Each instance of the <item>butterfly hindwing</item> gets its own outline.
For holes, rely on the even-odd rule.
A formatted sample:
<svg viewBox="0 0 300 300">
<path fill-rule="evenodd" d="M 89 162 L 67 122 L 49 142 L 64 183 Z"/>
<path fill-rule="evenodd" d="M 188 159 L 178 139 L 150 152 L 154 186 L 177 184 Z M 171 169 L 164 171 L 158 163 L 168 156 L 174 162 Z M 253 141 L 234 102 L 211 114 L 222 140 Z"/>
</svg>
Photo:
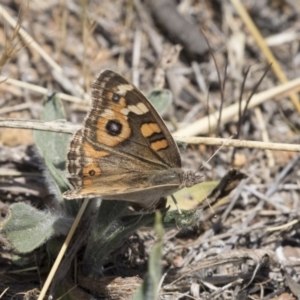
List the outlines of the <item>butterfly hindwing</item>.
<svg viewBox="0 0 300 300">
<path fill-rule="evenodd" d="M 68 153 L 68 170 L 70 174 L 70 182 L 79 192 L 84 189 L 93 190 L 93 194 L 99 189 L 99 196 L 103 190 L 107 193 L 131 189 L 151 188 L 151 175 L 160 172 L 164 173 L 173 168 L 180 170 L 181 164 L 180 155 L 176 144 L 165 124 L 151 104 L 140 91 L 119 74 L 109 70 L 105 70 L 101 73 L 93 84 L 92 95 L 92 107 L 85 120 L 82 129 L 78 131 L 72 139 L 70 149 Z M 167 175 L 173 183 L 173 173 Z M 168 185 L 168 180 L 166 180 L 166 190 Z M 178 172 L 175 171 L 175 178 Z"/>
</svg>

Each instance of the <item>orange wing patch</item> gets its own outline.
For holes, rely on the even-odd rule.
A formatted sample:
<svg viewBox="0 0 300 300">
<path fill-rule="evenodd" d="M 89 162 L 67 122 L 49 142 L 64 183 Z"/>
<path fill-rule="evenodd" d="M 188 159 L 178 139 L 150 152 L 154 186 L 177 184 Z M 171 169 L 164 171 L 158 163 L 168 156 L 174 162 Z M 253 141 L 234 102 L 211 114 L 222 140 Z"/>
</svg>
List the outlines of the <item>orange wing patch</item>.
<svg viewBox="0 0 300 300">
<path fill-rule="evenodd" d="M 156 151 L 158 151 L 164 149 L 168 147 L 168 143 L 166 139 L 162 139 L 151 143 L 151 148 Z"/>
<path fill-rule="evenodd" d="M 130 127 L 127 120 L 126 119 L 123 114 L 115 112 L 114 117 L 106 118 L 102 118 L 100 117 L 97 123 L 97 140 L 101 143 L 111 147 L 115 146 L 122 142 L 130 137 L 131 131 Z M 116 128 L 117 129 L 114 129 L 115 133 L 111 133 L 114 131 L 112 131 L 115 126 Z"/>
<path fill-rule="evenodd" d="M 83 168 L 83 176 L 86 177 L 92 177 L 99 176 L 101 173 L 101 169 L 94 163 L 93 163 Z"/>
<path fill-rule="evenodd" d="M 97 122 L 97 140 L 101 143 L 107 146 L 113 147 L 126 140 L 131 136 L 131 130 L 129 124 L 127 120 L 127 116 L 124 112 L 124 108 L 126 111 L 126 99 L 118 94 L 111 92 L 107 92 L 104 96 L 110 100 L 110 105 L 100 116 Z M 125 90 L 127 88 L 122 88 Z"/>
<path fill-rule="evenodd" d="M 101 172 L 101 170 L 97 164 L 96 165 L 96 160 L 102 157 L 109 155 L 109 153 L 105 151 L 98 151 L 93 148 L 89 143 L 85 141 L 83 144 L 83 149 L 87 158 L 87 162 L 92 162 L 88 164 L 82 169 L 83 181 L 83 186 L 87 186 L 92 185 L 92 178 L 95 177 L 100 176 Z"/>
<path fill-rule="evenodd" d="M 110 154 L 106 151 L 98 151 L 93 148 L 89 143 L 85 141 L 83 144 L 83 149 L 87 157 L 94 158 L 94 159 L 103 157 L 108 155 Z"/>
<path fill-rule="evenodd" d="M 95 177 L 100 176 L 101 172 L 101 169 L 94 163 L 91 164 L 83 168 L 82 173 L 83 171 L 83 186 L 93 185 L 92 184 L 92 178 Z"/>
</svg>

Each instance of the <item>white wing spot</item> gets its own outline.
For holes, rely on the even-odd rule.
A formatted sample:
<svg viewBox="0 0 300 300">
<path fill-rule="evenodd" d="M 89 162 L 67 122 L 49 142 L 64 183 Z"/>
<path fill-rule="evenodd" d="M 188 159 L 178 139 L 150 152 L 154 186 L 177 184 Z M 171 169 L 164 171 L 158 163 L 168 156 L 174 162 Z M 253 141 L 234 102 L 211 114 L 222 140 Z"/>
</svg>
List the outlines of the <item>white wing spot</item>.
<svg viewBox="0 0 300 300">
<path fill-rule="evenodd" d="M 130 111 L 137 115 L 142 115 L 148 112 L 149 111 L 145 104 L 141 102 L 136 105 L 131 105 L 127 107 L 129 110 Z"/>
<path fill-rule="evenodd" d="M 110 109 L 105 109 L 103 113 L 100 115 L 103 117 L 113 117 L 115 115 L 114 112 Z"/>
<path fill-rule="evenodd" d="M 121 113 L 126 116 L 129 114 L 130 110 L 126 108 L 124 108 L 120 110 Z"/>
<path fill-rule="evenodd" d="M 117 86 L 117 90 L 116 92 L 118 95 L 125 96 L 128 90 L 129 91 L 133 90 L 134 87 L 130 84 L 125 84 Z"/>
<path fill-rule="evenodd" d="M 128 110 L 137 115 L 143 115 L 144 113 L 139 107 L 134 105 L 131 105 L 126 108 L 130 109 Z"/>
<path fill-rule="evenodd" d="M 149 111 L 145 104 L 141 102 L 140 103 L 139 102 L 137 106 L 144 114 L 147 113 Z"/>
</svg>

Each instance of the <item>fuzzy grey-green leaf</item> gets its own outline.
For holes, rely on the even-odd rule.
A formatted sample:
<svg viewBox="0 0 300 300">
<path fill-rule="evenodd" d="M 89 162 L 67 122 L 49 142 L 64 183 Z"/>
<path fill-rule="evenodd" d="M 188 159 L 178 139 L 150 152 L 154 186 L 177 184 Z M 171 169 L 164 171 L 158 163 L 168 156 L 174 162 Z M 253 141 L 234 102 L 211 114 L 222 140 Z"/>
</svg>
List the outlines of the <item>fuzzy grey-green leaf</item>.
<svg viewBox="0 0 300 300">
<path fill-rule="evenodd" d="M 155 224 L 154 229 L 157 236 L 157 241 L 153 247 L 149 258 L 148 267 L 148 272 L 145 277 L 143 283 L 133 296 L 132 300 L 154 300 L 158 299 L 158 294 L 159 284 L 161 279 L 162 267 L 161 263 L 163 242 L 163 236 L 164 232 L 162 224 L 161 216 L 160 211 L 156 212 Z"/>
<path fill-rule="evenodd" d="M 99 276 L 99 271 L 108 255 L 122 243 L 124 239 L 130 235 L 140 227 L 153 223 L 154 218 L 154 214 L 132 215 L 126 215 L 127 207 L 127 203 L 124 201 L 107 201 L 103 200 L 100 208 L 95 219 L 95 222 L 92 228 L 89 240 L 86 248 L 82 265 L 83 275 L 92 277 Z"/>
<path fill-rule="evenodd" d="M 62 201 L 63 199 L 61 193 L 69 189 L 66 180 L 65 166 L 66 154 L 69 142 L 70 136 L 69 134 L 61 133 L 57 133 L 44 131 L 40 131 L 34 130 L 34 138 L 35 144 L 48 169 L 45 173 L 46 178 L 50 187 L 51 192 L 53 192 L 58 200 Z M 41 117 L 42 120 L 47 121 L 65 119 L 65 114 L 63 106 L 59 98 L 55 95 L 53 95 L 45 102 Z M 51 176 L 46 175 L 48 170 Z"/>
<path fill-rule="evenodd" d="M 173 97 L 171 91 L 167 89 L 152 89 L 147 95 L 147 97 L 151 103 L 155 108 L 160 115 L 162 115 L 169 107 L 172 102 Z"/>
<path fill-rule="evenodd" d="M 29 205 L 19 202 L 21 203 L 11 204 L 8 217 L 1 226 L 2 230 L 1 231 L 5 236 L 15 250 L 20 253 L 27 253 L 32 251 L 41 245 L 53 235 L 57 232 L 56 228 L 62 229 L 61 217 L 56 214 L 45 211 L 41 211 Z M 65 231 L 67 231 L 69 226 L 66 226 Z"/>
</svg>

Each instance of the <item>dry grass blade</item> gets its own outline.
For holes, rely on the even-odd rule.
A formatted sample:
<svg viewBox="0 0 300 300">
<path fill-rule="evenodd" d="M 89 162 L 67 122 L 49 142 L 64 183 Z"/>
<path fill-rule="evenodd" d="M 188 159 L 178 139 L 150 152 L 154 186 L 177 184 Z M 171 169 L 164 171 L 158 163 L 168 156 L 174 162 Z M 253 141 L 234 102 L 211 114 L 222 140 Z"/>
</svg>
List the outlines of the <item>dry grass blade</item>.
<svg viewBox="0 0 300 300">
<path fill-rule="evenodd" d="M 77 227 L 87 206 L 89 202 L 89 199 L 85 199 L 82 204 L 75 219 L 62 247 L 61 248 L 51 269 L 45 282 L 38 298 L 38 300 L 43 300 L 56 272 L 63 258 Z"/>
<path fill-rule="evenodd" d="M 281 83 L 285 83 L 289 81 L 288 80 L 286 76 L 283 72 L 277 60 L 267 45 L 263 37 L 249 15 L 240 1 L 241 0 L 230 0 L 243 20 L 257 42 L 259 47 L 265 55 L 273 70 L 277 77 Z M 300 108 L 299 99 L 296 93 L 292 93 L 291 92 L 290 97 L 294 105 L 298 112 L 299 114 L 300 112 Z"/>
<path fill-rule="evenodd" d="M 31 129 L 46 131 L 50 131 L 60 133 L 68 133 L 72 134 L 81 127 L 80 125 L 76 125 L 72 123 L 65 122 L 65 120 L 50 121 L 48 122 L 37 120 L 26 120 L 14 119 L 0 118 L 0 127 L 16 128 Z"/>
<path fill-rule="evenodd" d="M 75 201 L 65 201 L 59 193 L 67 188 L 65 163 L 69 137 L 80 128 L 86 112 L 91 106 L 91 98 L 81 91 L 90 91 L 92 81 L 102 69 L 112 69 L 136 84 L 145 95 L 155 84 L 172 92 L 174 101 L 163 114 L 168 128 L 176 128 L 175 138 L 181 148 L 182 168 L 201 172 L 204 182 L 191 188 L 183 189 L 175 196 L 182 211 L 180 216 L 176 210 L 167 212 L 173 219 L 164 219 L 166 227 L 162 263 L 165 273 L 160 282 L 162 300 L 171 298 L 208 299 L 282 297 L 287 294 L 297 297 L 299 293 L 300 268 L 295 262 L 300 253 L 299 222 L 300 188 L 299 179 L 300 153 L 299 132 L 300 124 L 299 113 L 288 96 L 300 91 L 299 29 L 300 7 L 295 1 L 204 1 L 177 1 L 173 0 L 141 1 L 29 1 L 2 0 L 0 35 L 1 58 L 0 95 L 0 228 L 4 226 L 7 216 L 11 225 L 6 234 L 1 231 L 0 244 L 1 299 L 22 298 L 37 299 L 42 282 L 46 282 L 39 297 L 79 299 L 102 298 L 129 299 L 141 283 L 147 270 L 148 258 L 156 238 L 150 228 L 146 227 L 129 234 L 121 245 L 128 222 L 135 222 L 136 216 L 127 215 L 112 223 L 109 211 L 114 218 L 120 209 L 112 210 L 113 201 L 102 201 L 105 208 L 103 223 L 98 227 L 94 217 L 99 202 L 90 202 L 65 254 L 60 254 L 47 280 L 51 264 L 47 250 L 51 248 L 51 257 L 57 255 L 79 209 Z M 60 230 L 50 235 L 32 234 L 32 209 L 38 214 L 59 216 L 59 221 L 52 224 Z M 100 243 L 113 237 L 113 243 L 101 247 L 105 257 L 95 269 L 99 257 L 84 254 L 93 237 L 93 230 L 99 234 Z M 52 175 L 43 176 L 31 135 L 34 129 L 36 146 L 43 145 L 41 153 Z M 136 125 L 150 115 L 136 115 L 134 121 L 130 122 L 131 140 L 140 132 Z M 247 176 L 247 180 L 233 179 L 225 180 L 231 166 Z M 292 81 L 281 84 L 272 71 L 268 72 L 256 90 L 257 83 L 270 63 L 283 82 L 287 77 Z M 31 241 L 36 244 L 16 261 L 11 249 L 25 249 Z M 52 105 L 52 100 L 59 102 L 43 115 L 49 122 L 38 121 L 45 97 L 46 108 Z M 204 39 L 192 39 L 201 27 L 209 43 L 210 49 Z M 15 204 L 27 205 L 28 215 L 14 209 Z M 139 159 L 130 156 L 131 162 L 140 176 Z M 155 176 L 152 160 L 142 157 L 148 163 L 149 172 Z M 180 55 L 176 46 L 172 49 L 176 40 L 184 41 Z M 112 150 L 122 156 L 124 141 Z M 45 217 L 35 229 L 39 232 L 50 217 Z M 120 172 L 127 169 L 127 159 L 121 159 Z M 82 147 L 79 156 L 90 154 L 90 148 Z M 283 270 L 274 264 L 278 259 L 285 264 Z M 204 52 L 192 48 L 203 42 Z M 11 232 L 18 235 L 18 247 L 12 238 Z M 157 132 L 147 140 L 163 137 Z M 247 106 L 247 99 L 251 92 L 255 94 Z M 131 100 L 125 95 L 125 105 L 131 105 Z M 105 107 L 105 116 L 115 111 Z M 75 159 L 81 165 L 90 159 Z M 126 213 L 137 213 L 134 208 L 126 209 Z M 88 139 L 95 151 L 98 144 Z M 54 189 L 50 177 L 60 186 Z M 27 239 L 19 225 L 29 234 Z M 253 21 L 244 12 L 243 4 Z M 96 137 L 102 141 L 95 126 Z M 286 74 L 280 75 L 280 65 Z M 59 100 L 51 94 L 57 91 Z M 221 146 L 213 156 L 215 146 Z M 236 3 L 242 7 L 238 14 Z M 218 134 L 226 139 L 213 138 Z M 68 239 L 62 250 L 67 249 Z M 266 57 L 260 49 L 266 49 Z M 99 108 L 99 117 L 104 115 Z M 142 221 L 149 217 L 143 214 Z"/>
<path fill-rule="evenodd" d="M 187 138 L 175 136 L 175 140 L 179 142 L 184 142 L 190 144 L 199 144 L 215 146 L 234 147 L 240 147 L 258 149 L 296 152 L 300 152 L 300 145 L 292 144 L 274 143 L 270 143 L 255 141 L 237 140 L 217 138 L 201 137 L 187 137 Z M 82 126 L 60 120 L 47 122 L 36 120 L 24 120 L 14 119 L 0 118 L 0 127 L 15 128 L 32 129 L 46 131 L 50 131 L 60 133 L 65 133 L 74 134 Z"/>
<path fill-rule="evenodd" d="M 23 46 L 21 44 L 19 38 L 19 33 L 21 26 L 21 24 L 19 22 L 14 24 L 16 25 L 14 26 L 12 35 L 5 41 L 4 48 L 1 54 L 0 59 L 0 69 L 13 57 L 15 56 L 18 51 L 22 49 Z M 0 8 L 1 10 L 1 6 Z"/>
<path fill-rule="evenodd" d="M 237 140 L 217 138 L 201 137 L 175 137 L 175 140 L 179 142 L 184 142 L 190 144 L 199 144 L 215 146 L 234 147 L 239 147 L 268 150 L 281 151 L 300 152 L 300 145 L 293 144 L 273 143 L 260 142 L 256 141 Z M 60 133 L 65 133 L 74 134 L 82 126 L 60 120 L 47 122 L 36 120 L 24 120 L 12 119 L 0 118 L 0 127 L 15 128 L 30 129 L 46 131 L 50 131 Z"/>
<path fill-rule="evenodd" d="M 186 137 L 188 138 L 180 137 L 175 137 L 175 141 L 176 140 L 180 142 L 184 142 L 190 144 L 199 144 L 215 146 L 234 147 L 238 148 L 239 147 L 247 148 L 252 149 L 260 149 L 267 150 L 282 151 L 299 152 L 300 146 L 297 144 L 271 143 L 256 141 L 241 140 L 223 139 L 219 138 L 197 137 Z"/>
<path fill-rule="evenodd" d="M 29 109 L 31 105 L 30 103 L 23 103 L 18 105 L 2 108 L 0 108 L 0 115 L 3 114 L 9 113 L 11 112 L 18 111 L 22 110 Z"/>
<path fill-rule="evenodd" d="M 59 72 L 63 72 L 62 68 L 52 59 L 50 55 L 49 55 L 40 47 L 38 43 L 36 43 L 30 35 L 12 18 L 5 8 L 1 5 L 0 4 L 0 9 L 2 17 L 14 28 L 18 28 L 17 33 L 18 34 L 22 37 L 26 44 L 28 45 L 37 51 L 45 60 L 50 65 L 57 71 Z"/>
<path fill-rule="evenodd" d="M 252 260 L 255 262 L 256 266 L 262 263 L 272 264 L 278 266 L 279 263 L 274 252 L 260 249 L 253 250 L 245 249 L 238 250 L 234 250 L 229 253 L 221 254 L 213 258 L 204 259 L 195 266 L 189 266 L 180 270 L 180 274 L 183 274 L 178 277 L 177 269 L 170 272 L 176 273 L 176 279 L 170 283 L 164 286 L 164 288 L 169 287 L 173 285 L 177 282 L 181 280 L 185 277 L 200 270 L 210 268 L 214 266 L 218 266 L 226 264 L 240 264 L 246 260 Z"/>
<path fill-rule="evenodd" d="M 60 74 L 63 74 L 63 70 L 60 65 L 55 62 L 50 55 L 43 50 L 43 49 L 22 27 L 13 19 L 2 5 L 0 5 L 0 10 L 3 17 L 12 27 L 17 29 L 17 34 L 21 36 L 24 41 L 28 46 L 41 55 L 46 62 L 54 69 L 54 72 L 56 72 Z M 81 95 L 84 95 L 84 97 L 88 98 L 88 95 L 86 95 L 80 86 L 76 85 L 75 87 Z M 71 83 L 68 78 L 65 77 L 65 81 L 67 81 Z"/>
<path fill-rule="evenodd" d="M 248 106 L 249 109 L 261 104 L 270 99 L 288 94 L 292 92 L 296 92 L 300 91 L 300 78 L 297 78 L 286 83 L 275 87 L 271 89 L 257 94 L 253 96 Z M 219 111 L 212 114 L 201 119 L 174 132 L 174 137 L 187 137 L 196 135 L 200 134 L 204 134 L 208 133 L 209 127 L 215 128 L 217 124 L 217 119 L 219 115 Z M 244 99 L 241 103 L 242 104 L 236 103 L 223 109 L 222 116 L 222 123 L 226 122 L 233 119 L 237 115 L 240 105 L 242 109 L 245 107 L 247 100 Z"/>
<path fill-rule="evenodd" d="M 2 298 L 8 290 L 10 288 L 8 287 L 4 289 L 0 295 L 0 299 L 2 299 Z"/>
<path fill-rule="evenodd" d="M 255 108 L 254 111 L 256 117 L 260 128 L 261 128 L 262 132 L 262 138 L 263 142 L 269 143 L 270 141 L 270 139 L 268 133 L 266 124 L 261 111 L 259 108 Z M 266 150 L 266 154 L 268 158 L 268 166 L 270 167 L 274 167 L 275 163 L 275 160 L 273 155 L 271 151 L 270 150 Z"/>
<path fill-rule="evenodd" d="M 30 90 L 44 95 L 48 95 L 50 91 L 47 89 L 40 86 L 39 86 L 25 82 L 20 81 L 12 78 L 8 78 L 3 76 L 0 76 L 0 81 L 4 84 L 10 84 L 14 86 Z M 83 99 L 70 95 L 63 93 L 57 93 L 57 96 L 61 99 L 67 101 L 84 105 L 84 104 L 88 104 Z M 1 85 L 0 88 L 1 90 Z"/>
</svg>

